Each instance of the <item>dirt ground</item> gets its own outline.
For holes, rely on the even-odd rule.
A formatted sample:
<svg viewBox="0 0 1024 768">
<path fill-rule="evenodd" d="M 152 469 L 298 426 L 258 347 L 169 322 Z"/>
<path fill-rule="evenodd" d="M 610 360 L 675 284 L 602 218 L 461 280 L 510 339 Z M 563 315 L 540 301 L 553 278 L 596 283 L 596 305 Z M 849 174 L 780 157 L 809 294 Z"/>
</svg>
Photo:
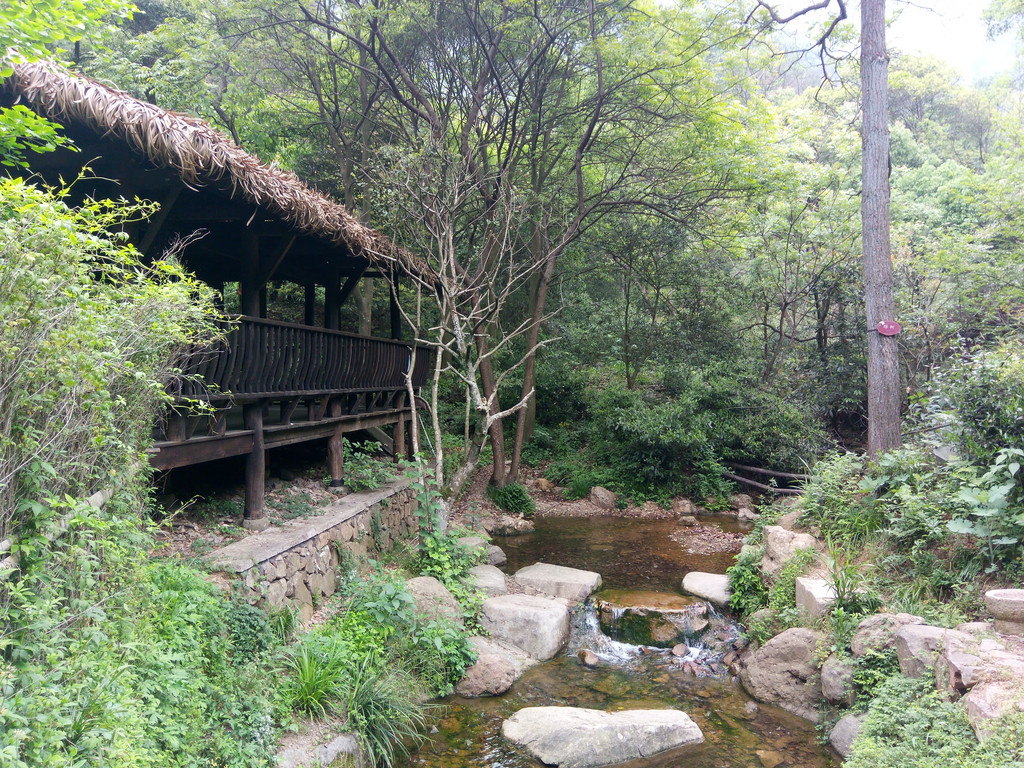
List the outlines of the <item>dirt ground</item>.
<svg viewBox="0 0 1024 768">
<path fill-rule="evenodd" d="M 241 526 L 244 492 L 239 473 L 228 472 L 196 482 L 195 487 L 180 481 L 156 498 L 165 515 L 158 527 L 155 555 L 188 559 L 203 557 L 212 551 L 249 535 Z M 323 509 L 343 494 L 326 486 L 326 467 L 322 461 L 300 461 L 272 470 L 266 486 L 266 512 L 273 525 L 298 517 L 322 514 Z M 582 518 L 607 516 L 651 520 L 679 518 L 679 513 L 649 501 L 642 505 L 608 509 L 597 505 L 588 498 L 571 500 L 565 498 L 564 489 L 547 482 L 539 468 L 524 468 L 522 480 L 536 504 L 536 517 L 571 517 Z M 481 467 L 475 472 L 466 488 L 452 504 L 450 524 L 479 531 L 483 520 L 506 514 L 489 500 L 486 492 L 491 467 Z M 674 540 L 689 551 L 695 554 L 738 551 L 742 541 L 742 535 L 722 531 L 717 527 L 698 524 L 678 532 Z M 226 475 L 232 482 L 223 481 Z"/>
</svg>

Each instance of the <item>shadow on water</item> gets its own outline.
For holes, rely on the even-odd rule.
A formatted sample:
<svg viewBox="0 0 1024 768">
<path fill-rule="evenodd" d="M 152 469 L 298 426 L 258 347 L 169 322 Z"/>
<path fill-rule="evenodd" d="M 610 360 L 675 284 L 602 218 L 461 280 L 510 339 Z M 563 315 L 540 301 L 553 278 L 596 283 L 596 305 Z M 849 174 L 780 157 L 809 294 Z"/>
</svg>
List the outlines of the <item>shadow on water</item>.
<svg viewBox="0 0 1024 768">
<path fill-rule="evenodd" d="M 574 706 L 607 710 L 673 708 L 686 712 L 702 728 L 706 743 L 629 765 L 634 768 L 828 768 L 837 765 L 818 743 L 812 724 L 766 704 L 754 706 L 738 684 L 724 677 L 698 677 L 687 672 L 671 654 L 616 642 L 600 634 L 592 603 L 577 612 L 567 653 L 528 671 L 505 696 L 481 699 L 447 698 L 435 732 L 405 764 L 433 768 L 539 768 L 541 763 L 509 744 L 501 735 L 501 722 L 526 706 Z M 507 573 L 539 560 L 602 572 L 606 588 L 676 593 L 683 574 L 691 570 L 723 572 L 733 559 L 731 555 L 689 555 L 668 536 L 679 529 L 673 521 L 644 521 L 613 519 L 539 519 L 535 534 L 498 541 L 509 556 Z M 585 667 L 574 654 L 584 646 L 598 652 L 602 662 L 596 667 Z"/>
</svg>

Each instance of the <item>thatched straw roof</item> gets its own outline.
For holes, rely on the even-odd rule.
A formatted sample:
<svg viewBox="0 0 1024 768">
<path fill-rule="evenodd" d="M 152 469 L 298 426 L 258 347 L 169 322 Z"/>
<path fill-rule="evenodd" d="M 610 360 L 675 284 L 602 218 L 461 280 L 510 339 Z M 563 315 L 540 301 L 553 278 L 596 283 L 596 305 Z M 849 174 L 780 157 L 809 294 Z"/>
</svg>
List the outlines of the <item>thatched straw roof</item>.
<svg viewBox="0 0 1024 768">
<path fill-rule="evenodd" d="M 391 242 L 385 235 L 359 222 L 344 207 L 302 183 L 293 173 L 265 165 L 200 119 L 168 111 L 90 79 L 68 73 L 52 63 L 17 63 L 5 87 L 38 113 L 58 121 L 83 123 L 103 137 L 116 137 L 149 160 L 154 166 L 174 170 L 189 187 L 215 186 L 262 207 L 302 233 L 329 240 L 383 268 L 394 268 L 423 275 L 430 273 L 425 264 Z"/>
</svg>

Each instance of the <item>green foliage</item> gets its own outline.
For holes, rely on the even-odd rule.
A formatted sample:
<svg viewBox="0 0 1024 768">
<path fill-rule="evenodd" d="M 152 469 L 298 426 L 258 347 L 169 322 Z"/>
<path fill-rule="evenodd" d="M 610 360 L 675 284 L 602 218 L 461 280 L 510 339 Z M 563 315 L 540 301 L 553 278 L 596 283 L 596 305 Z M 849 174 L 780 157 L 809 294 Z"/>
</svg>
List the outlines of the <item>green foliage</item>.
<svg viewBox="0 0 1024 768">
<path fill-rule="evenodd" d="M 424 575 L 434 576 L 446 586 L 462 607 L 465 621 L 471 626 L 476 624 L 482 601 L 479 591 L 470 586 L 469 570 L 484 561 L 486 553 L 484 549 L 469 550 L 458 541 L 460 533 L 450 530 L 442 534 L 428 534 L 421 539 L 416 565 L 417 570 Z"/>
<path fill-rule="evenodd" d="M 899 676 L 900 672 L 899 661 L 894 649 L 877 650 L 873 648 L 867 648 L 864 654 L 854 660 L 855 666 L 853 677 L 853 682 L 857 692 L 858 702 L 865 705 L 878 695 L 880 687 L 893 678 Z"/>
<path fill-rule="evenodd" d="M 426 617 L 417 613 L 414 600 L 402 582 L 381 574 L 366 580 L 358 580 L 349 586 L 352 595 L 346 612 L 329 623 L 329 631 L 342 638 L 361 655 L 371 653 L 395 655 L 403 659 L 407 668 L 415 672 L 432 695 L 446 695 L 466 670 L 476 659 L 468 644 L 466 631 L 447 619 Z M 433 575 L 441 580 L 446 573 L 457 587 L 450 589 L 459 601 L 468 620 L 474 621 L 481 602 L 479 593 L 467 587 L 456 574 L 464 574 L 473 561 L 460 547 L 458 552 L 446 547 L 435 560 Z"/>
<path fill-rule="evenodd" d="M 508 483 L 501 487 L 489 486 L 487 492 L 490 499 L 501 509 L 514 514 L 519 514 L 528 518 L 532 517 L 536 508 L 536 504 L 525 487 L 519 483 Z"/>
<path fill-rule="evenodd" d="M 345 485 L 354 492 L 378 487 L 393 480 L 398 476 L 396 466 L 393 462 L 379 457 L 383 449 L 379 442 L 364 442 L 356 446 L 344 437 L 345 465 Z"/>
<path fill-rule="evenodd" d="M 766 606 L 768 599 L 768 591 L 760 571 L 760 563 L 763 552 L 760 548 L 751 547 L 739 555 L 734 563 L 726 572 L 729 578 L 730 597 L 729 608 L 740 617 L 747 616 L 757 610 Z"/>
<path fill-rule="evenodd" d="M 802 503 L 803 512 L 800 519 L 802 523 L 816 526 L 826 539 L 844 547 L 855 547 L 863 544 L 867 538 L 884 524 L 885 520 L 873 497 L 867 494 L 861 482 L 864 465 L 864 459 L 851 453 L 833 453 L 823 458 L 813 466 L 810 480 L 806 483 Z"/>
<path fill-rule="evenodd" d="M 910 679 L 897 676 L 890 678 L 879 686 L 876 697 L 872 700 L 860 734 L 854 743 L 852 754 L 844 763 L 848 768 L 943 768 L 964 764 L 976 747 L 977 743 L 962 706 L 945 700 L 928 677 Z"/>
<path fill-rule="evenodd" d="M 252 661 L 273 643 L 248 607 L 231 604 L 199 573 L 180 563 L 147 559 L 152 542 L 144 528 L 148 477 L 144 452 L 180 353 L 210 337 L 211 293 L 171 263 L 145 263 L 117 231 L 151 209 L 91 201 L 74 210 L 52 194 L 9 179 L 0 181 L 0 281 L 4 286 L 0 322 L 0 531 L 14 539 L 20 570 L 7 574 L 0 609 L 0 666 L 4 703 L 0 710 L 0 755 L 14 768 L 78 765 L 266 765 L 277 737 L 267 670 Z M 78 500 L 100 487 L 115 493 L 100 510 Z"/>
<path fill-rule="evenodd" d="M 815 561 L 817 554 L 813 549 L 796 550 L 792 557 L 784 564 L 768 594 L 768 607 L 782 617 L 795 618 L 796 589 L 795 582 L 796 578 L 801 577 Z"/>
<path fill-rule="evenodd" d="M 233 656 L 240 660 L 254 661 L 280 642 L 287 636 L 287 632 L 281 624 L 280 614 L 276 617 L 268 617 L 267 612 L 238 599 L 229 603 L 226 613 L 226 625 L 228 637 Z M 278 628 L 275 630 L 275 620 Z"/>
<path fill-rule="evenodd" d="M 1005 448 L 999 451 L 992 465 L 981 475 L 959 488 L 958 497 L 965 505 L 967 514 L 948 520 L 947 527 L 954 533 L 969 534 L 983 540 L 986 549 L 990 572 L 996 570 L 1000 560 L 1019 560 L 1024 544 L 1024 473 L 1020 472 L 1024 451 L 1018 448 Z"/>
<path fill-rule="evenodd" d="M 314 639 L 307 639 L 291 650 L 285 660 L 285 670 L 289 677 L 282 692 L 291 709 L 310 715 L 323 717 L 340 707 L 345 697 L 348 670 L 354 658 L 344 643 L 327 641 L 323 636 L 314 636 Z"/>
<path fill-rule="evenodd" d="M 368 656 L 355 669 L 351 677 L 346 705 L 349 722 L 358 734 L 372 764 L 392 768 L 397 765 L 400 759 L 408 756 L 410 745 L 421 738 L 429 707 L 421 703 L 422 693 L 411 676 L 400 668 L 385 663 L 377 664 Z"/>
<path fill-rule="evenodd" d="M 993 464 L 1000 452 L 1008 447 L 1024 447 L 1024 355 L 1012 348 L 1007 347 L 991 351 L 981 351 L 939 371 L 932 381 L 932 394 L 925 406 L 931 423 L 944 423 L 946 432 L 957 441 L 966 458 L 981 465 Z"/>
<path fill-rule="evenodd" d="M 40 519 L 67 497 L 86 497 L 100 486 L 130 486 L 145 463 L 141 456 L 180 354 L 211 331 L 212 293 L 173 264 L 158 261 L 147 265 L 123 237 L 110 233 L 146 213 L 148 209 L 93 202 L 74 210 L 55 197 L 16 180 L 0 179 L 0 282 L 5 288 L 0 310 L 0 538 L 43 525 Z"/>
</svg>

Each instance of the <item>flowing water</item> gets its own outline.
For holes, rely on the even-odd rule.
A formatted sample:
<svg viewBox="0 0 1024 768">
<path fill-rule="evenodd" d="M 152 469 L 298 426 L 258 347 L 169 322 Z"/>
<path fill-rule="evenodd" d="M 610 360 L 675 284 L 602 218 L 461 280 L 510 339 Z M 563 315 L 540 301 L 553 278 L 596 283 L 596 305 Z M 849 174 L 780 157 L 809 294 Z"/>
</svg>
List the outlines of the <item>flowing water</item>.
<svg viewBox="0 0 1024 768">
<path fill-rule="evenodd" d="M 721 656 L 694 640 L 686 657 L 674 657 L 670 652 L 618 642 L 602 632 L 593 600 L 575 613 L 570 642 L 565 654 L 531 669 L 502 697 L 477 699 L 449 698 L 435 732 L 405 764 L 430 768 L 538 768 L 542 764 L 503 740 L 500 723 L 523 707 L 560 705 L 612 710 L 647 708 L 675 708 L 686 712 L 702 728 L 706 743 L 632 765 L 642 768 L 830 768 L 838 764 L 817 742 L 812 724 L 766 704 L 755 705 L 720 666 L 722 674 L 711 675 L 709 665 Z M 680 578 L 691 570 L 723 572 L 732 561 L 733 555 L 691 555 L 668 537 L 679 530 L 674 521 L 643 521 L 607 518 L 542 518 L 533 534 L 498 541 L 509 557 L 506 573 L 539 561 L 599 571 L 610 596 L 620 602 L 631 593 L 642 597 L 643 605 L 663 599 L 667 608 L 677 605 Z M 575 655 L 582 648 L 594 651 L 602 661 L 597 667 L 585 667 Z M 736 627 L 712 609 L 708 615 L 719 630 L 735 634 Z M 715 521 L 727 530 L 740 530 L 734 520 Z"/>
</svg>

